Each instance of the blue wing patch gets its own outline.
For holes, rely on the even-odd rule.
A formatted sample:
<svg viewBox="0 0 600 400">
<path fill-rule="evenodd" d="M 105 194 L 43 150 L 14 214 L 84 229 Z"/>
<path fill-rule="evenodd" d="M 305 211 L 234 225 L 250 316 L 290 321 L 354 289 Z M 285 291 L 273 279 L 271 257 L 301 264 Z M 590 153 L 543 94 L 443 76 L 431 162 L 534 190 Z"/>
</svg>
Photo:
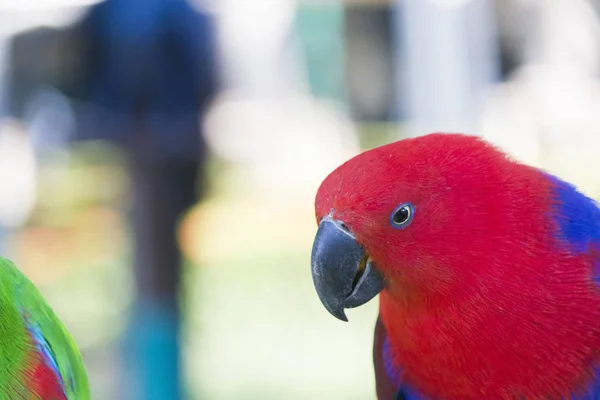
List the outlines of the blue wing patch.
<svg viewBox="0 0 600 400">
<path fill-rule="evenodd" d="M 55 374 L 63 390 L 65 386 L 56 361 L 55 355 L 52 348 L 43 335 L 41 331 L 37 325 L 33 324 L 28 321 L 27 324 L 27 328 L 29 333 L 34 340 L 37 348 L 39 352 L 43 357 L 45 362 L 52 370 Z"/>
<path fill-rule="evenodd" d="M 374 347 L 374 365 L 375 369 L 377 398 L 380 400 L 425 400 L 425 398 L 407 386 L 406 382 L 402 382 L 402 368 L 394 362 L 395 357 L 393 348 L 389 342 L 386 329 L 380 317 L 378 317 L 375 328 Z"/>
<path fill-rule="evenodd" d="M 600 209 L 597 203 L 580 192 L 572 185 L 559 179 L 549 174 L 550 181 L 553 183 L 556 203 L 552 215 L 558 223 L 559 229 L 559 239 L 568 246 L 570 251 L 577 253 L 584 253 L 590 250 L 591 245 L 596 245 L 600 244 Z"/>
<path fill-rule="evenodd" d="M 394 363 L 393 350 L 386 335 L 382 348 L 384 366 L 388 377 L 393 384 L 396 385 L 397 394 L 395 400 L 426 400 L 421 396 L 404 383 L 402 381 L 401 375 L 402 369 Z"/>
<path fill-rule="evenodd" d="M 390 345 L 387 335 L 384 340 L 382 349 L 383 359 L 385 370 L 387 375 L 389 379 L 393 384 L 398 386 L 401 381 L 401 373 L 402 369 L 394 364 L 393 359 L 393 350 Z"/>
<path fill-rule="evenodd" d="M 585 395 L 581 396 L 576 395 L 572 395 L 569 400 L 600 400 L 600 381 L 598 378 L 598 369 L 596 369 L 596 377 L 594 381 L 590 384 Z"/>
</svg>

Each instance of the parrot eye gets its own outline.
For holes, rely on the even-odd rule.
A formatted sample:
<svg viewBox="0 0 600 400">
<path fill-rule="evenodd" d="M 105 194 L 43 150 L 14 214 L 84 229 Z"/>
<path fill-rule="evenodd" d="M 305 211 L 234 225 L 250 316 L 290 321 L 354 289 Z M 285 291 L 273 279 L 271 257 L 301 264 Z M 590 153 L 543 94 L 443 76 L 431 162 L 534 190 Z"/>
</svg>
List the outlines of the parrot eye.
<svg viewBox="0 0 600 400">
<path fill-rule="evenodd" d="M 398 207 L 394 210 L 390 217 L 390 223 L 393 228 L 400 229 L 404 228 L 408 226 L 412 220 L 414 213 L 414 207 L 408 203 L 404 203 Z"/>
</svg>

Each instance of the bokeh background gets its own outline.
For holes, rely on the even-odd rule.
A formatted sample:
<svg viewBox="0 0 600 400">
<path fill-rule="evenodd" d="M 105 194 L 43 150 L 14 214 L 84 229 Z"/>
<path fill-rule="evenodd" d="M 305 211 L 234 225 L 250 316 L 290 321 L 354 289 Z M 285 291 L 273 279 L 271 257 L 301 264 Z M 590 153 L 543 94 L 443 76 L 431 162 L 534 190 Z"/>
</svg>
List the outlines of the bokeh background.
<svg viewBox="0 0 600 400">
<path fill-rule="evenodd" d="M 589 196 L 600 198 L 600 1 L 592 0 L 133 0 L 1 0 L 0 7 L 0 253 L 13 260 L 37 284 L 73 334 L 82 351 L 88 369 L 95 399 L 159 399 L 362 400 L 375 398 L 371 346 L 377 306 L 375 301 L 349 313 L 350 323 L 342 323 L 330 316 L 319 303 L 310 278 L 309 257 L 314 233 L 313 198 L 320 182 L 333 168 L 360 151 L 401 138 L 436 131 L 459 131 L 482 135 L 523 161 L 546 169 L 577 184 Z"/>
</svg>

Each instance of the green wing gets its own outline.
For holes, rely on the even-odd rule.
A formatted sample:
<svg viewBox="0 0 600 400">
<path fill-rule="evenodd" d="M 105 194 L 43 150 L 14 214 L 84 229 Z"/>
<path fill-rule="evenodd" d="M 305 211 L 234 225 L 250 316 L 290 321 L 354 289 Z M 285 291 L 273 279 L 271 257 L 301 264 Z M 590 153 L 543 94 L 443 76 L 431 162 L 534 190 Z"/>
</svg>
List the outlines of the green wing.
<svg viewBox="0 0 600 400">
<path fill-rule="evenodd" d="M 44 344 L 51 355 L 61 376 L 69 400 L 90 400 L 88 377 L 80 353 L 73 339 L 61 321 L 51 308 L 38 290 L 28 278 L 24 275 L 8 260 L 0 258 L 0 307 L 4 310 L 13 308 L 16 314 L 13 321 L 6 321 L 15 325 L 15 335 L 19 332 L 22 337 L 23 328 L 33 329 L 43 337 Z M 0 324 L 5 324 L 4 318 L 0 317 Z M 2 377 L 0 372 L 0 386 L 2 383 Z M 20 324 L 16 321 L 17 317 L 21 320 Z M 4 345 L 0 340 L 0 346 Z"/>
</svg>

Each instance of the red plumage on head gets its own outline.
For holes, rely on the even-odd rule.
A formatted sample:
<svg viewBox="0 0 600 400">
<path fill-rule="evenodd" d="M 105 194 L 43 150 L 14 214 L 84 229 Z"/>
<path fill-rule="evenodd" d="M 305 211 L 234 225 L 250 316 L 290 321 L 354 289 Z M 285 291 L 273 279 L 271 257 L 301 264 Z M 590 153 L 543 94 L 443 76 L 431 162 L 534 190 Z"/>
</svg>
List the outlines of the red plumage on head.
<svg viewBox="0 0 600 400">
<path fill-rule="evenodd" d="M 395 354 L 395 363 L 402 366 L 403 378 L 428 397 L 446 399 L 513 399 L 521 396 L 527 399 L 557 398 L 584 391 L 594 378 L 600 355 L 600 297 L 592 271 L 600 259 L 594 247 L 578 253 L 561 243 L 559 200 L 556 195 L 556 182 L 540 170 L 517 163 L 479 138 L 454 134 L 433 134 L 386 145 L 363 153 L 345 163 L 329 175 L 322 184 L 316 198 L 317 220 L 329 214 L 347 224 L 389 283 L 380 296 L 380 314 Z M 414 219 L 406 229 L 395 229 L 389 225 L 390 214 L 403 202 L 414 206 Z"/>
</svg>

